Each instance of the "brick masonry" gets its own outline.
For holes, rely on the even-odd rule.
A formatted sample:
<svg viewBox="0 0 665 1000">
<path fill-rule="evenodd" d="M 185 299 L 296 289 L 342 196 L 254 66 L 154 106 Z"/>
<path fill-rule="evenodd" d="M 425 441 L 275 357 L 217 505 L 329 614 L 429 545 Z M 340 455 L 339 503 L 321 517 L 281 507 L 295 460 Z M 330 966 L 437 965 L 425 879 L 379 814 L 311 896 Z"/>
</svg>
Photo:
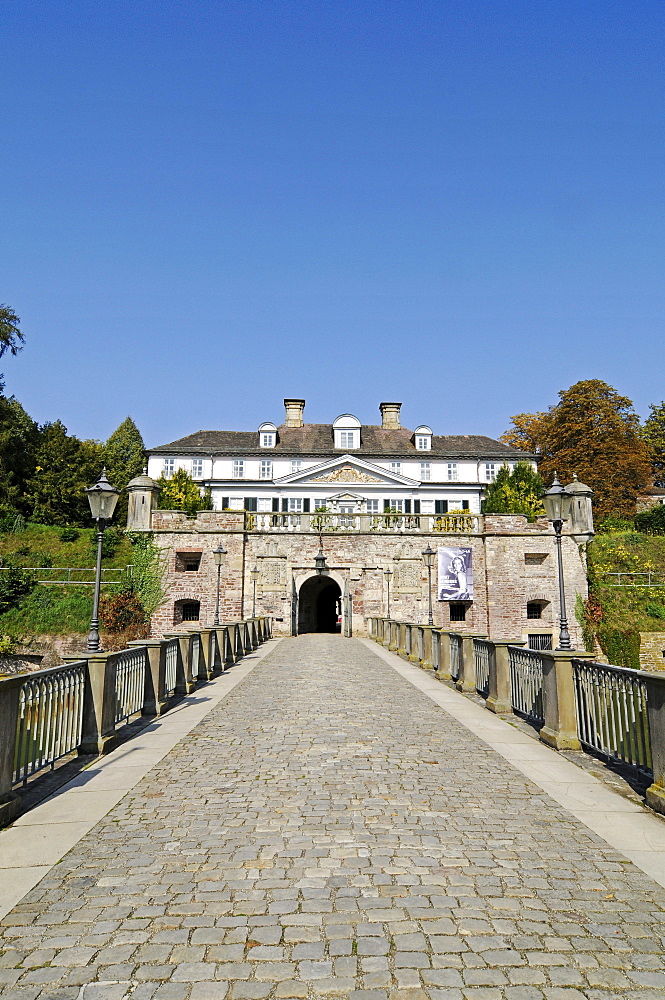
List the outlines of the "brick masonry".
<svg viewBox="0 0 665 1000">
<path fill-rule="evenodd" d="M 520 515 L 493 515 L 478 519 L 482 530 L 475 534 L 339 532 L 323 533 L 322 544 L 331 576 L 343 589 L 346 582 L 353 598 L 353 633 L 363 634 L 365 616 L 387 613 L 387 599 L 384 570 L 392 569 L 391 616 L 417 622 L 428 621 L 427 576 L 421 553 L 427 547 L 471 547 L 473 554 L 474 598 L 464 621 L 452 625 L 456 631 L 487 634 L 496 639 L 518 639 L 532 633 L 557 632 L 559 609 L 555 540 L 547 520 L 530 524 Z M 200 622 L 212 622 L 215 608 L 216 568 L 211 551 L 221 543 L 227 551 L 220 575 L 220 618 L 229 621 L 251 614 L 253 593 L 251 570 L 256 564 L 260 571 L 256 594 L 257 613 L 273 615 L 276 634 L 290 634 L 292 598 L 304 581 L 315 575 L 314 560 L 321 543 L 316 532 L 245 531 L 243 512 L 203 512 L 193 519 L 180 512 L 156 510 L 151 517 L 155 540 L 167 552 L 166 569 L 167 601 L 153 618 L 152 629 L 156 636 L 188 624 L 177 624 L 177 601 L 200 601 Z M 574 613 L 576 593 L 587 595 L 586 570 L 582 554 L 572 539 L 563 537 L 563 551 L 568 619 L 574 644 L 582 645 Z M 434 601 L 434 622 L 441 627 L 451 627 L 449 603 Z M 202 552 L 199 571 L 184 571 L 178 553 Z M 543 602 L 542 618 L 535 620 L 526 619 L 526 602 Z M 436 570 L 432 588 L 436 598 Z"/>
</svg>

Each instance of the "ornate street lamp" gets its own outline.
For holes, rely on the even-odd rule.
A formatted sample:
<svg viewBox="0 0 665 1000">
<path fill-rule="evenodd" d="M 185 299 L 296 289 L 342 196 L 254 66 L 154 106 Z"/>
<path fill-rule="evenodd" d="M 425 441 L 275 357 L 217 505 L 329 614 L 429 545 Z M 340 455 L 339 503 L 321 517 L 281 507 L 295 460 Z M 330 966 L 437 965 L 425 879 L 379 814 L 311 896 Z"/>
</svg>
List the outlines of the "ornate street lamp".
<svg viewBox="0 0 665 1000">
<path fill-rule="evenodd" d="M 319 575 L 326 573 L 328 569 L 326 561 L 326 557 L 321 548 L 315 557 L 315 566 L 316 570 Z"/>
<path fill-rule="evenodd" d="M 422 553 L 424 563 L 427 569 L 428 577 L 428 625 L 433 627 L 432 587 L 431 589 L 432 577 L 432 570 L 436 555 L 436 551 L 432 549 L 429 542 L 427 548 Z"/>
<path fill-rule="evenodd" d="M 389 568 L 385 570 L 384 575 L 386 580 L 387 592 L 387 616 L 390 620 L 390 584 L 393 573 Z"/>
<path fill-rule="evenodd" d="M 568 650 L 572 649 L 566 614 L 562 553 L 562 528 L 564 521 L 569 518 L 572 497 L 560 483 L 556 473 L 551 488 L 543 493 L 542 498 L 548 520 L 553 524 L 557 551 L 560 615 L 559 645 L 557 648 L 561 650 Z"/>
<path fill-rule="evenodd" d="M 257 583 L 260 573 L 258 566 L 256 564 L 250 572 L 252 578 L 253 586 L 253 603 L 252 618 L 256 617 L 256 591 Z"/>
<path fill-rule="evenodd" d="M 107 524 L 111 519 L 115 510 L 120 491 L 114 488 L 109 482 L 104 468 L 99 479 L 95 485 L 85 489 L 88 499 L 92 516 L 97 525 L 97 552 L 95 582 L 91 623 L 87 646 L 88 651 L 100 652 L 99 621 L 99 603 L 101 583 L 102 541 Z"/>
<path fill-rule="evenodd" d="M 214 622 L 214 626 L 220 626 L 219 614 L 220 594 L 220 576 L 223 559 L 227 552 L 220 542 L 219 546 L 211 551 L 213 556 L 217 570 L 216 593 L 216 602 Z"/>
</svg>

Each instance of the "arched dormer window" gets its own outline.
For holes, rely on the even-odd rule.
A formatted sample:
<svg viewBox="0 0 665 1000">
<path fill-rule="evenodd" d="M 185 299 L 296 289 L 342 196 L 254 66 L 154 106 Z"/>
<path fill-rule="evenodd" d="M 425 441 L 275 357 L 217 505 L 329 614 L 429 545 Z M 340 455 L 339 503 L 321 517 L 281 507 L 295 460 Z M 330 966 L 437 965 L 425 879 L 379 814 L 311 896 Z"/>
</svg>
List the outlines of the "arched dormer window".
<svg viewBox="0 0 665 1000">
<path fill-rule="evenodd" d="M 273 422 L 264 422 L 259 428 L 258 432 L 259 436 L 259 446 L 263 448 L 273 448 L 276 444 L 277 429 Z"/>
<path fill-rule="evenodd" d="M 357 417 L 350 414 L 342 414 L 336 418 L 333 424 L 334 448 L 347 451 L 360 448 L 361 440 L 361 424 Z"/>
<path fill-rule="evenodd" d="M 426 425 L 421 425 L 414 431 L 414 441 L 416 450 L 423 451 L 427 451 L 431 450 L 432 442 L 432 429 Z"/>
</svg>

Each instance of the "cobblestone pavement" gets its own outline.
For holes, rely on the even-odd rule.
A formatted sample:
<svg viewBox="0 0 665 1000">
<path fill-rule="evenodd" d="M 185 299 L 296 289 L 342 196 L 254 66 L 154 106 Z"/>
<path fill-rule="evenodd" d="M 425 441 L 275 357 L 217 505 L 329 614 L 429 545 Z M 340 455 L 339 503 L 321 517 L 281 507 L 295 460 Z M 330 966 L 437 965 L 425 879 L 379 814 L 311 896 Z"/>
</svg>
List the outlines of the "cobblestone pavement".
<svg viewBox="0 0 665 1000">
<path fill-rule="evenodd" d="M 2 996 L 31 1000 L 194 1000 L 347 997 L 359 1000 L 608 1000 L 665 997 L 663 890 L 358 642 L 333 636 L 307 636 L 284 641 L 90 832 L 2 922 Z"/>
</svg>

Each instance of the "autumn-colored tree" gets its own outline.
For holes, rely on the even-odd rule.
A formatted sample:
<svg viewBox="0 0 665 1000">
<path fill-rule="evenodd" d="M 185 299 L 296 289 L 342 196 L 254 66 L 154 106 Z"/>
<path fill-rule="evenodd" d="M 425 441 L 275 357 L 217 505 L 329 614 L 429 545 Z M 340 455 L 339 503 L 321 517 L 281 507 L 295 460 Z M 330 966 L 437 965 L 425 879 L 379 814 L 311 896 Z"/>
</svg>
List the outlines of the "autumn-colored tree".
<svg viewBox="0 0 665 1000">
<path fill-rule="evenodd" d="M 654 479 L 654 485 L 661 488 L 665 487 L 665 401 L 661 401 L 660 405 L 650 404 L 651 412 L 643 427 L 643 436 L 650 450 Z"/>
<path fill-rule="evenodd" d="M 556 472 L 562 482 L 569 482 L 575 474 L 594 490 L 593 505 L 597 523 L 607 516 L 630 517 L 635 513 L 635 499 L 653 481 L 649 449 L 640 431 L 639 420 L 634 411 L 632 401 L 601 380 L 584 380 L 559 393 L 560 401 L 546 413 L 518 415 L 513 421 L 513 427 L 502 439 L 530 451 L 537 450 L 540 455 L 539 472 L 548 486 Z"/>
</svg>

